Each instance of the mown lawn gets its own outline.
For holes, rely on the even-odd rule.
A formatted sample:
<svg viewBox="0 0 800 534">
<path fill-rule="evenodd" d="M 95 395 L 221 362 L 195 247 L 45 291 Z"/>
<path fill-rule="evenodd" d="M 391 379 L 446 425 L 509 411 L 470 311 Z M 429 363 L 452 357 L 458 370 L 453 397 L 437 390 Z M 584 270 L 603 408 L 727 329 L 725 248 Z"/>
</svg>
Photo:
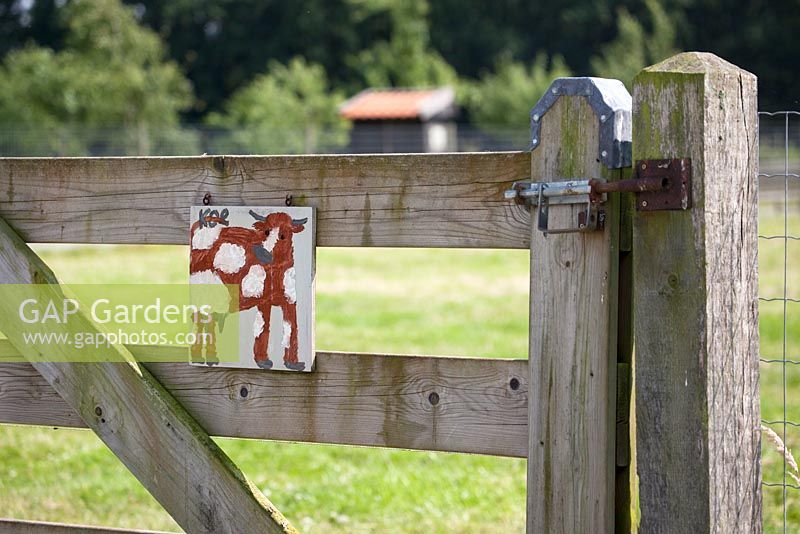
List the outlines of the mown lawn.
<svg viewBox="0 0 800 534">
<path fill-rule="evenodd" d="M 527 354 L 528 254 L 523 251 L 444 251 L 360 249 L 319 249 L 317 256 L 317 344 L 319 349 L 525 358 Z M 243 440 L 219 439 L 221 446 L 270 498 L 303 532 L 492 532 L 524 530 L 525 461 L 479 456 Z M 95 436 L 87 431 L 0 426 L 0 515 L 47 520 L 171 530 L 178 527 Z M 185 247 L 46 247 L 38 249 L 62 280 L 75 283 L 180 283 L 186 280 L 188 263 Z"/>
<path fill-rule="evenodd" d="M 317 273 L 317 344 L 320 349 L 526 358 L 527 349 L 528 253 L 521 251 L 471 251 L 355 249 L 319 249 Z M 485 532 L 522 531 L 524 526 L 525 464 L 522 460 L 451 454 L 220 439 L 219 443 L 267 495 L 304 532 Z M 157 529 L 178 530 L 170 518 L 92 433 L 77 430 L 0 426 L 0 516 Z M 184 247 L 42 247 L 38 249 L 63 280 L 75 283 L 180 283 L 186 280 L 187 255 Z M 783 241 L 761 241 L 761 295 L 783 296 Z M 783 302 L 761 303 L 762 355 L 771 358 L 783 358 Z M 783 365 L 762 363 L 762 411 L 765 419 L 783 420 Z M 786 366 L 787 419 L 800 420 L 800 366 Z M 800 304 L 787 304 L 787 356 L 800 360 Z M 768 533 L 782 527 L 782 490 L 766 488 L 764 514 Z M 789 242 L 788 296 L 800 297 L 800 241 Z M 768 481 L 781 481 L 783 460 L 766 441 L 763 448 L 764 478 Z M 789 530 L 800 528 L 800 491 L 788 489 Z M 783 223 L 777 212 L 764 210 L 760 233 L 783 234 Z M 789 427 L 787 438 L 790 449 L 800 447 L 800 428 Z M 800 234 L 800 218 L 792 218 L 789 233 Z M 781 435 L 782 425 L 771 425 Z"/>
</svg>

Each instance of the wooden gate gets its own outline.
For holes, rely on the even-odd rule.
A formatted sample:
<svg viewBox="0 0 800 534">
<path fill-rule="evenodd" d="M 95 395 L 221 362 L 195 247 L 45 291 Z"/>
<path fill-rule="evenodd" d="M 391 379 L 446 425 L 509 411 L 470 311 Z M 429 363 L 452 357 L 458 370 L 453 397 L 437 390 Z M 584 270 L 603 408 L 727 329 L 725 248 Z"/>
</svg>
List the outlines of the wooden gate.
<svg viewBox="0 0 800 534">
<path fill-rule="evenodd" d="M 91 428 L 187 532 L 283 532 L 293 528 L 217 447 L 208 435 L 474 453 L 528 458 L 528 532 L 703 532 L 760 531 L 760 513 L 755 252 L 756 78 L 708 54 L 682 54 L 644 71 L 635 80 L 633 105 L 622 84 L 588 78 L 557 80 L 533 112 L 531 152 L 418 155 L 36 159 L 0 158 L 0 280 L 5 283 L 58 283 L 25 242 L 187 244 L 188 208 L 207 197 L 223 205 L 282 205 L 290 195 L 295 205 L 317 207 L 319 246 L 521 248 L 531 249 L 530 361 L 318 352 L 316 372 L 293 374 L 199 368 L 181 364 L 138 364 L 121 348 L 129 363 L 27 363 L 0 365 L 0 422 Z M 672 158 L 691 159 L 691 206 L 674 211 L 637 211 L 643 201 L 632 193 L 609 193 L 603 206 L 550 203 L 547 233 L 540 230 L 543 196 L 533 208 L 512 184 L 596 179 L 611 183 L 630 178 L 632 161 Z M 5 521 L 3 529 L 36 531 L 33 523 Z M 133 356 L 165 350 L 161 347 L 127 346 Z M 30 350 L 4 341 L 0 353 L 7 355 Z M 556 229 L 583 226 L 598 229 L 560 234 Z M 0 314 L 17 313 L 0 302 Z M 633 365 L 635 323 L 637 359 Z M 267 405 L 273 417 L 261 418 Z"/>
</svg>

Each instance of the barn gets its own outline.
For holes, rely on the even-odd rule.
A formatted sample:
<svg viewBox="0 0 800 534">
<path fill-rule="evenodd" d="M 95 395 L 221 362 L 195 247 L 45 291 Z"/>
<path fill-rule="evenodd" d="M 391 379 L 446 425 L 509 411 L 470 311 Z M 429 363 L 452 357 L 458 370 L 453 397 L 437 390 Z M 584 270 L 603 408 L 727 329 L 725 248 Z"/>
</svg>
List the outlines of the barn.
<svg viewBox="0 0 800 534">
<path fill-rule="evenodd" d="M 340 115 L 353 123 L 348 153 L 430 152 L 456 151 L 457 129 L 455 119 L 458 113 L 454 91 L 450 86 L 430 89 L 367 89 L 347 100 L 340 108 Z"/>
</svg>

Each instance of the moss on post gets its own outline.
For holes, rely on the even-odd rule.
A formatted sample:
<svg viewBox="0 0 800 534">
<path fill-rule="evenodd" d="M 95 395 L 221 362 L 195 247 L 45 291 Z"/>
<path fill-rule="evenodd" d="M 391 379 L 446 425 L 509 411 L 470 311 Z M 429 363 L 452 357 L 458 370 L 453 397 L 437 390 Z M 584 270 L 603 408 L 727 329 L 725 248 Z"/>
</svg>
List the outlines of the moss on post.
<svg viewBox="0 0 800 534">
<path fill-rule="evenodd" d="M 605 229 L 598 231 L 546 235 L 537 229 L 535 209 L 531 233 L 531 299 L 529 373 L 529 429 L 527 530 L 531 533 L 613 532 L 615 520 L 615 470 L 617 319 L 617 295 L 619 243 L 619 199 L 613 194 L 604 206 L 606 214 Z M 618 181 L 624 171 L 610 168 L 600 161 L 600 120 L 584 95 L 567 94 L 559 97 L 542 117 L 537 147 L 531 156 L 531 174 L 537 182 L 593 178 Z M 583 205 L 552 206 L 549 215 L 550 228 L 576 228 Z"/>
<path fill-rule="evenodd" d="M 692 52 L 677 55 L 642 71 L 634 81 L 633 132 L 633 159 L 692 158 L 692 208 L 685 211 L 636 212 L 633 227 L 635 336 L 637 466 L 642 532 L 761 532 L 757 295 L 757 150 L 756 77 L 710 54 Z"/>
</svg>

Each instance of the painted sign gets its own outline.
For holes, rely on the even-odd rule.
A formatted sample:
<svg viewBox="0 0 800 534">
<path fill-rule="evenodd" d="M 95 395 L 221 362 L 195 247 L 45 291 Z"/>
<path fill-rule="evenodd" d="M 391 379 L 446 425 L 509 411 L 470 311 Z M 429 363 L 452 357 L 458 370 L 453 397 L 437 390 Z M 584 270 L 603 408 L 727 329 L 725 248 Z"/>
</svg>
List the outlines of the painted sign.
<svg viewBox="0 0 800 534">
<path fill-rule="evenodd" d="M 193 363 L 229 367 L 305 371 L 312 370 L 314 354 L 314 210 L 309 207 L 194 206 L 191 210 L 190 247 L 190 284 L 229 284 L 230 296 L 223 308 L 207 314 L 198 314 L 196 325 L 198 334 L 209 333 L 210 337 L 199 335 L 191 350 Z M 234 313 L 239 314 L 239 359 L 234 363 L 225 362 L 228 358 L 218 358 L 213 341 L 214 333 L 224 328 L 225 316 Z"/>
</svg>

